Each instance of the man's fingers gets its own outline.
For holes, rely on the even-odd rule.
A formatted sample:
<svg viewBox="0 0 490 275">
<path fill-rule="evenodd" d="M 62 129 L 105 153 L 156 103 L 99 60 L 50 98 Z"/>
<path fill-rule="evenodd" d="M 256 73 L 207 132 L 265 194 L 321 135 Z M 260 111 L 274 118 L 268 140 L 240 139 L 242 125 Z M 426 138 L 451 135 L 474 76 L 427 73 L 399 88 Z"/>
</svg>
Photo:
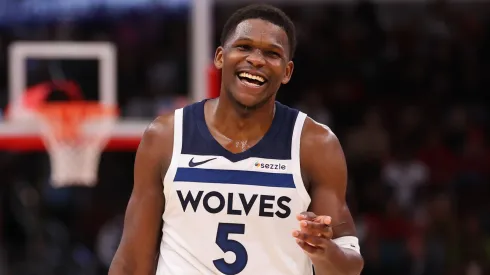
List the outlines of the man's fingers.
<svg viewBox="0 0 490 275">
<path fill-rule="evenodd" d="M 308 221 L 304 220 L 300 222 L 301 231 L 309 234 L 318 236 L 320 235 L 329 238 L 331 238 L 332 232 L 332 228 L 324 223 L 323 223 Z"/>
<path fill-rule="evenodd" d="M 298 213 L 297 218 L 299 220 L 313 220 L 318 217 L 317 216 L 315 213 L 311 212 L 303 212 L 299 214 Z"/>
<path fill-rule="evenodd" d="M 323 247 L 325 242 L 325 239 L 322 237 L 315 235 L 310 234 L 300 231 L 294 231 L 293 233 L 293 237 L 306 243 L 314 247 Z"/>
<path fill-rule="evenodd" d="M 330 226 L 332 221 L 332 218 L 329 216 L 319 216 L 318 218 L 320 219 L 323 224 L 328 225 Z"/>
<path fill-rule="evenodd" d="M 322 251 L 324 249 L 319 247 L 314 247 L 303 241 L 299 239 L 296 239 L 297 244 L 306 252 L 310 254 L 314 254 Z"/>
<path fill-rule="evenodd" d="M 326 225 L 330 225 L 332 221 L 332 218 L 329 216 L 321 215 L 319 216 L 312 212 L 303 212 L 297 215 L 297 219 L 300 221 L 305 220 L 314 221 L 326 224 Z"/>
</svg>

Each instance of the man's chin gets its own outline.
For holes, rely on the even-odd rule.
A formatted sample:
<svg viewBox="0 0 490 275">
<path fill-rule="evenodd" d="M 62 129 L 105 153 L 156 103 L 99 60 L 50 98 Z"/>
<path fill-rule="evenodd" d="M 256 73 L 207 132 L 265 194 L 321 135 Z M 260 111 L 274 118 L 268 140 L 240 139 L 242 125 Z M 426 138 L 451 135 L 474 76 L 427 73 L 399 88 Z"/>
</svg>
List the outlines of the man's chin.
<svg viewBox="0 0 490 275">
<path fill-rule="evenodd" d="M 263 106 L 267 104 L 271 99 L 272 95 L 270 96 L 258 98 L 254 96 L 240 94 L 238 95 L 233 95 L 232 93 L 232 99 L 235 103 L 236 105 L 245 110 L 250 110 L 250 111 L 258 109 Z"/>
</svg>

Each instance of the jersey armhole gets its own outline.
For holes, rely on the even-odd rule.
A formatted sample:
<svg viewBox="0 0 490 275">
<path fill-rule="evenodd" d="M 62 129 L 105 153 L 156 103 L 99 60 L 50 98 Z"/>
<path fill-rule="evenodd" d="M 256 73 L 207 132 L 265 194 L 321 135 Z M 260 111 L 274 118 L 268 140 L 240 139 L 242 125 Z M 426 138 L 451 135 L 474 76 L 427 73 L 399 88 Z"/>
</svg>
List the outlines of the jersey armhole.
<svg viewBox="0 0 490 275">
<path fill-rule="evenodd" d="M 301 165 L 300 148 L 302 131 L 306 117 L 306 114 L 300 111 L 297 116 L 293 131 L 291 149 L 291 157 L 293 165 L 293 177 L 296 188 L 299 194 L 303 201 L 304 209 L 308 209 L 309 205 L 310 205 L 311 199 L 305 187 L 302 176 Z"/>
<path fill-rule="evenodd" d="M 177 170 L 179 157 L 181 153 L 182 147 L 183 118 L 183 109 L 181 108 L 175 110 L 174 115 L 174 125 L 173 144 L 172 155 L 170 163 L 163 179 L 164 195 L 166 200 L 170 199 L 170 195 L 173 188 L 172 184 Z"/>
</svg>

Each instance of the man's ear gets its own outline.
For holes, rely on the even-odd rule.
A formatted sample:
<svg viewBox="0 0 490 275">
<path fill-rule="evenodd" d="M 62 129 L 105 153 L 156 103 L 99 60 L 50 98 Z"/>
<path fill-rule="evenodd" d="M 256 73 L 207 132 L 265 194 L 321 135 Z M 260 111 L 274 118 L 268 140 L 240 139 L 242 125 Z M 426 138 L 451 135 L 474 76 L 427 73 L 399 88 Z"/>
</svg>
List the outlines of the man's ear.
<svg viewBox="0 0 490 275">
<path fill-rule="evenodd" d="M 290 80 L 292 76 L 294 69 L 294 65 L 293 61 L 289 61 L 286 67 L 286 72 L 282 80 L 282 84 L 287 84 Z"/>
<path fill-rule="evenodd" d="M 215 50 L 214 64 L 217 69 L 222 69 L 223 65 L 223 50 L 224 50 L 222 46 L 218 46 L 220 47 L 217 47 L 216 52 Z"/>
</svg>

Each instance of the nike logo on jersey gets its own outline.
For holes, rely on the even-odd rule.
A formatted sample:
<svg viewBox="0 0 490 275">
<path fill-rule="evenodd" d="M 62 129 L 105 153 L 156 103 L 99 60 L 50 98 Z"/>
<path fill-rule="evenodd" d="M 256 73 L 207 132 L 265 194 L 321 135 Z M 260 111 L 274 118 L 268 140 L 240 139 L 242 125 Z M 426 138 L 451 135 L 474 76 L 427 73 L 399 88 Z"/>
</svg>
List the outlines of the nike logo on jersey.
<svg viewBox="0 0 490 275">
<path fill-rule="evenodd" d="M 192 158 L 189 162 L 189 167 L 195 167 L 206 163 L 216 159 L 217 158 L 213 158 L 198 162 L 194 162 L 193 159 L 195 158 Z"/>
</svg>

